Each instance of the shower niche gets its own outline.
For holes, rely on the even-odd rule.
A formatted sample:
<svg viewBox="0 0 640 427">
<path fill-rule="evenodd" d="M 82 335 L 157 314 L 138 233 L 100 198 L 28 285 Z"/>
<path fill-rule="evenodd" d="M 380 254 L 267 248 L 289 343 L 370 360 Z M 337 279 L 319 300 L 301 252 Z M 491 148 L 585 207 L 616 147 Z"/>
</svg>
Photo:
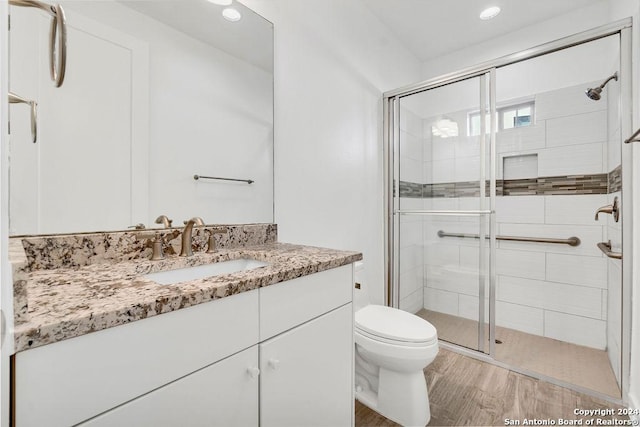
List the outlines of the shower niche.
<svg viewBox="0 0 640 427">
<path fill-rule="evenodd" d="M 625 78 L 628 74 L 628 53 L 620 48 L 626 33 L 622 30 L 570 46 L 556 42 L 533 49 L 530 58 L 516 55 L 498 60 L 492 67 L 472 69 L 385 94 L 388 173 L 389 245 L 389 303 L 421 316 L 436 326 L 440 340 L 454 349 L 498 361 L 518 371 L 614 400 L 620 399 L 623 385 L 623 273 L 621 260 L 606 257 L 597 244 L 610 239 L 612 247 L 622 251 L 623 215 L 618 223 L 608 214 L 595 221 L 595 210 L 618 199 L 624 203 L 622 184 L 622 138 L 629 130 L 623 114 Z M 593 64 L 592 57 L 607 58 Z"/>
</svg>

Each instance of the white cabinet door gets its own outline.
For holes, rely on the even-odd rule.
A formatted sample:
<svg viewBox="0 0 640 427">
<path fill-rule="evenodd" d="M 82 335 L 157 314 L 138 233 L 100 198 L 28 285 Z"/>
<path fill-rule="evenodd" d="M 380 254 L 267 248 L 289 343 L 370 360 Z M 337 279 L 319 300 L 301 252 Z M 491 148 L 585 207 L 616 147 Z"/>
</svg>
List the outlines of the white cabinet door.
<svg viewBox="0 0 640 427">
<path fill-rule="evenodd" d="M 349 303 L 302 325 L 260 344 L 261 379 L 260 384 L 260 427 L 275 427 L 348 426 L 352 425 L 353 403 L 353 380 L 352 376 L 353 354 L 353 322 L 352 305 Z"/>
<path fill-rule="evenodd" d="M 134 426 L 139 427 L 212 426 L 233 427 L 258 426 L 258 346 L 256 345 L 138 398 L 79 425 L 93 427 Z"/>
</svg>

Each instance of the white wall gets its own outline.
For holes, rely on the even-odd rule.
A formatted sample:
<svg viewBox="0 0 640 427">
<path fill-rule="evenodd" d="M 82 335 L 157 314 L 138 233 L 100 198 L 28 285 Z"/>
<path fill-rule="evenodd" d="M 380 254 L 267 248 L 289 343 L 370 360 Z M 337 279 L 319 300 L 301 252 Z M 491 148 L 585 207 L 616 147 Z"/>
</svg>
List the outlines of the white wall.
<svg viewBox="0 0 640 427">
<path fill-rule="evenodd" d="M 8 235 L 9 185 L 8 150 L 9 130 L 7 125 L 9 117 L 5 103 L 0 108 L 0 307 L 2 311 L 4 330 L 0 339 L 0 427 L 6 427 L 10 425 L 9 415 L 10 409 L 10 355 L 13 345 L 13 291 L 8 252 Z M 0 99 L 5 99 L 8 94 L 8 48 L 9 44 L 8 35 L 8 29 L 5 25 L 8 21 L 8 2 L 0 2 Z"/>
<path fill-rule="evenodd" d="M 361 251 L 364 255 L 365 279 L 373 301 L 381 304 L 384 296 L 382 125 L 382 92 L 419 80 L 420 64 L 359 0 L 345 2 L 341 0 L 316 1 L 308 0 L 243 0 L 246 5 L 272 21 L 275 26 L 275 121 L 275 202 L 276 208 L 275 219 L 279 227 L 279 240 L 283 241 Z"/>
</svg>

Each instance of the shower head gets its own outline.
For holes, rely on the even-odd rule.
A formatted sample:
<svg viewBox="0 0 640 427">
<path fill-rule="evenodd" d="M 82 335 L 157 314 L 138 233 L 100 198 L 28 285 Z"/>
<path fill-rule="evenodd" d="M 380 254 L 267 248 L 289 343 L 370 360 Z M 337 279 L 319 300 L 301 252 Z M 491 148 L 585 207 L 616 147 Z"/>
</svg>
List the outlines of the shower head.
<svg viewBox="0 0 640 427">
<path fill-rule="evenodd" d="M 586 95 L 591 99 L 597 101 L 601 99 L 601 94 L 603 89 L 609 81 L 613 79 L 617 81 L 618 80 L 618 76 L 617 72 L 605 80 L 599 87 L 595 88 L 590 88 L 585 91 Z"/>
</svg>

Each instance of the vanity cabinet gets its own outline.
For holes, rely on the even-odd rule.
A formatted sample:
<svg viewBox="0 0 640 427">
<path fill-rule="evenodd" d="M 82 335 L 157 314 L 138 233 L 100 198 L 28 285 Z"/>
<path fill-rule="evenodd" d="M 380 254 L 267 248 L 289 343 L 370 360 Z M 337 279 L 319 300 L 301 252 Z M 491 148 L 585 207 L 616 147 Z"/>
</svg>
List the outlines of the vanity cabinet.
<svg viewBox="0 0 640 427">
<path fill-rule="evenodd" d="M 13 389 L 14 421 L 17 427 L 68 426 L 77 424 L 185 376 L 256 344 L 259 338 L 259 290 L 254 290 L 228 297 L 103 330 L 17 353 L 14 357 L 14 385 Z"/>
<path fill-rule="evenodd" d="M 353 347 L 351 323 L 353 314 L 350 303 L 331 312 L 260 344 L 260 423 L 261 427 L 340 426 L 349 426 L 353 415 L 352 374 L 353 354 L 343 349 Z"/>
<path fill-rule="evenodd" d="M 13 420 L 15 426 L 66 426 L 79 424 L 89 426 L 134 425 L 138 426 L 213 425 L 226 426 L 353 425 L 353 329 L 352 298 L 353 266 L 347 265 L 172 312 L 17 353 L 14 357 Z"/>
<path fill-rule="evenodd" d="M 105 413 L 80 425 L 84 427 L 142 426 L 188 426 L 192 427 L 207 426 L 258 426 L 258 346 L 254 346 L 235 355 L 231 356 L 216 363 Z"/>
<path fill-rule="evenodd" d="M 263 288 L 260 294 L 260 414 L 262 427 L 352 426 L 353 410 L 353 313 L 352 309 L 353 275 L 352 264 Z"/>
</svg>

